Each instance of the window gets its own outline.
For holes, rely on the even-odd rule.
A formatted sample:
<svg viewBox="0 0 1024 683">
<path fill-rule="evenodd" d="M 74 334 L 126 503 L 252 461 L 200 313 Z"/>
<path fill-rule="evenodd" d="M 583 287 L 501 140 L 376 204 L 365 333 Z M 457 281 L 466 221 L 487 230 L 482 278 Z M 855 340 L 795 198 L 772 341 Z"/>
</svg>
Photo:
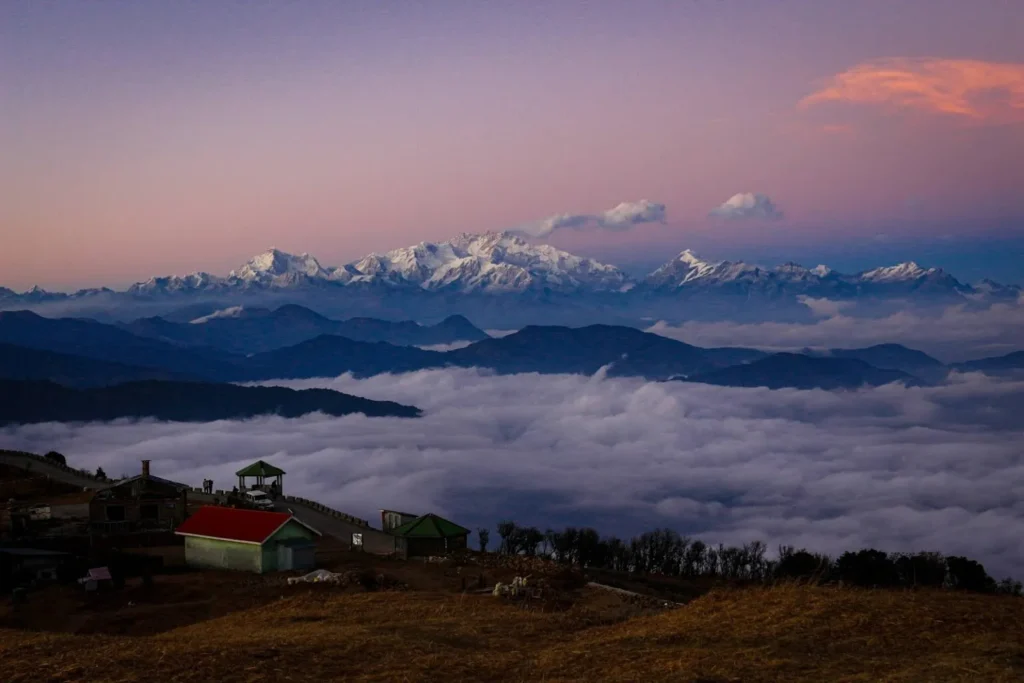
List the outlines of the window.
<svg viewBox="0 0 1024 683">
<path fill-rule="evenodd" d="M 143 520 L 154 520 L 158 519 L 159 513 L 159 509 L 157 504 L 144 504 L 140 506 L 140 518 Z"/>
<path fill-rule="evenodd" d="M 106 508 L 106 517 L 108 521 L 125 521 L 125 509 L 123 505 L 108 505 Z"/>
</svg>

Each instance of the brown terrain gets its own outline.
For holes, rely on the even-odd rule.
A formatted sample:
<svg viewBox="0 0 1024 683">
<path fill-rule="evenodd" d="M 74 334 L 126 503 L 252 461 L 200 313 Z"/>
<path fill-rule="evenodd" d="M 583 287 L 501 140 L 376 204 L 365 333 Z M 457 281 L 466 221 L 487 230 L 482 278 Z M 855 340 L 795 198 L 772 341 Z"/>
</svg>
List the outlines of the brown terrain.
<svg viewBox="0 0 1024 683">
<path fill-rule="evenodd" d="M 156 576 L 151 587 L 131 580 L 123 590 L 87 595 L 68 586 L 55 586 L 31 594 L 25 603 L 0 607 L 0 680 L 8 681 L 692 681 L 1024 681 L 1024 599 L 943 591 L 878 591 L 804 586 L 688 588 L 698 596 L 681 605 L 667 601 L 688 591 L 680 586 L 655 598 L 642 598 L 587 585 L 584 576 L 538 560 L 487 555 L 437 562 L 387 560 L 327 546 L 320 551 L 323 564 L 346 575 L 348 585 L 311 584 L 287 585 L 285 575 L 258 576 L 226 571 L 186 571 Z M 527 598 L 497 598 L 479 587 L 529 573 L 537 594 Z M 636 586 L 658 594 L 657 587 Z"/>
<path fill-rule="evenodd" d="M 473 553 L 446 561 L 396 560 L 355 552 L 325 536 L 318 545 L 318 565 L 343 574 L 343 584 L 286 584 L 297 572 L 263 575 L 185 568 L 182 545 L 134 549 L 130 552 L 162 556 L 164 569 L 148 585 L 135 577 L 122 588 L 88 594 L 73 585 L 53 585 L 30 592 L 22 603 L 0 596 L 0 681 L 617 681 L 748 682 L 777 681 L 1024 681 L 1024 600 L 1016 597 L 933 590 L 871 590 L 786 584 L 771 587 L 726 585 L 716 581 L 578 571 L 535 558 Z M 76 497 L 70 489 L 11 471 L 0 477 L 8 495 L 53 500 Z M 493 597 L 494 582 L 509 583 L 516 576 L 529 576 L 527 597 Z"/>
</svg>

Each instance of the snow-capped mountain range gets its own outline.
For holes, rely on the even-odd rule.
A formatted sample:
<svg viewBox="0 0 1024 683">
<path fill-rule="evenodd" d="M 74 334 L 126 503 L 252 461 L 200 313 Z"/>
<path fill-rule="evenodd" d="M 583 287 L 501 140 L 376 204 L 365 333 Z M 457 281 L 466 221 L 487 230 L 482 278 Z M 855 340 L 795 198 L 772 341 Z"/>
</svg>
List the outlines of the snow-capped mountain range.
<svg viewBox="0 0 1024 683">
<path fill-rule="evenodd" d="M 1021 287 L 985 281 L 971 287 L 939 268 L 923 268 L 911 262 L 846 275 L 821 264 L 811 269 L 792 263 L 770 268 L 743 262 L 705 261 L 688 249 L 642 279 L 634 280 L 619 268 L 544 245 L 532 244 L 518 235 L 507 233 L 463 234 L 444 242 L 427 242 L 381 254 L 374 253 L 352 263 L 328 268 L 309 254 L 292 255 L 272 248 L 222 277 L 203 272 L 182 276 L 153 277 L 118 294 L 108 289 L 82 290 L 73 294 L 50 293 L 37 288 L 21 294 L 0 287 L 0 303 L 29 303 L 113 295 L 144 299 L 205 295 L 226 296 L 244 292 L 356 289 L 502 295 L 515 294 L 675 295 L 715 292 L 776 297 L 788 295 L 824 296 L 833 298 L 902 296 L 920 294 L 997 300 L 1021 298 Z"/>
</svg>

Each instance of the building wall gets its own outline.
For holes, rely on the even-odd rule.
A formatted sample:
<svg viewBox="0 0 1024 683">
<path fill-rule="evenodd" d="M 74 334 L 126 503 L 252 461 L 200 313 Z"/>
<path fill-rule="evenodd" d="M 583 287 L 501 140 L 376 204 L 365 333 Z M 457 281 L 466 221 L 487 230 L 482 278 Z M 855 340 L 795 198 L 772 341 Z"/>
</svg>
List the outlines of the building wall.
<svg viewBox="0 0 1024 683">
<path fill-rule="evenodd" d="M 50 505 L 50 511 L 51 517 L 55 519 L 85 519 L 90 517 L 90 506 L 88 502 L 83 503 L 59 505 Z"/>
<path fill-rule="evenodd" d="M 459 550 L 464 550 L 467 546 L 467 536 L 460 536 L 445 539 L 429 538 L 418 538 L 412 537 L 406 539 L 407 556 L 411 557 L 430 556 L 441 556 Z"/>
<path fill-rule="evenodd" d="M 316 568 L 316 552 L 315 545 L 310 542 L 299 545 L 278 544 L 277 571 L 298 570 L 308 570 Z"/>
<path fill-rule="evenodd" d="M 393 554 L 397 551 L 395 537 L 382 531 L 367 527 L 361 527 L 350 532 L 348 541 L 351 545 L 351 533 L 361 533 L 363 541 L 363 551 L 368 553 L 380 555 L 389 555 Z"/>
<path fill-rule="evenodd" d="M 188 566 L 228 569 L 260 573 L 264 571 L 262 559 L 263 558 L 262 546 L 217 539 L 210 539 L 185 536 L 185 561 Z"/>
<path fill-rule="evenodd" d="M 381 510 L 382 524 L 382 529 L 386 532 L 401 526 L 406 523 L 412 521 L 418 516 L 396 511 L 386 510 Z"/>
<path fill-rule="evenodd" d="M 106 526 L 108 522 L 118 522 L 122 520 L 112 520 L 111 508 L 123 507 L 123 523 L 114 525 L 118 527 L 155 526 L 163 528 L 172 528 L 184 521 L 187 513 L 187 491 L 180 491 L 172 485 L 161 480 L 136 478 L 100 491 L 90 500 L 89 519 L 100 527 Z M 155 506 L 156 519 L 142 517 L 143 506 Z"/>
<path fill-rule="evenodd" d="M 293 539 L 315 540 L 316 535 L 308 529 L 295 521 L 290 521 L 279 530 L 265 542 L 262 548 L 262 569 L 264 573 L 278 570 L 278 544 L 282 541 Z"/>
<path fill-rule="evenodd" d="M 112 499 L 108 500 L 96 499 L 89 504 L 89 518 L 95 522 L 116 521 L 109 519 L 112 515 L 108 512 L 108 508 L 122 507 L 124 511 L 123 521 L 135 523 L 142 521 L 142 506 L 155 505 L 157 512 L 157 522 L 164 527 L 173 527 L 184 521 L 186 506 L 180 498 L 169 499 Z"/>
</svg>

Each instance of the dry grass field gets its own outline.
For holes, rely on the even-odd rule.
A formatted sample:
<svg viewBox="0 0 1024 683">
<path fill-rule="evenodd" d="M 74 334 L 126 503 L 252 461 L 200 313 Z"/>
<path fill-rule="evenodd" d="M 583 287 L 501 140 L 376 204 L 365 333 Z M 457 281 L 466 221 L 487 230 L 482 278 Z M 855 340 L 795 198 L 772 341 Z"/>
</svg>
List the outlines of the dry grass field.
<svg viewBox="0 0 1024 683">
<path fill-rule="evenodd" d="M 571 608 L 553 611 L 528 610 L 494 597 L 435 591 L 356 592 L 320 585 L 297 588 L 263 588 L 262 604 L 161 631 L 142 626 L 151 616 L 138 612 L 138 634 L 104 635 L 0 628 L 0 681 L 64 681 L 707 681 L 1024 681 L 1024 599 L 945 592 L 895 592 L 793 586 L 714 591 L 679 608 L 652 614 L 609 616 L 615 597 L 599 589 L 580 589 Z"/>
</svg>

